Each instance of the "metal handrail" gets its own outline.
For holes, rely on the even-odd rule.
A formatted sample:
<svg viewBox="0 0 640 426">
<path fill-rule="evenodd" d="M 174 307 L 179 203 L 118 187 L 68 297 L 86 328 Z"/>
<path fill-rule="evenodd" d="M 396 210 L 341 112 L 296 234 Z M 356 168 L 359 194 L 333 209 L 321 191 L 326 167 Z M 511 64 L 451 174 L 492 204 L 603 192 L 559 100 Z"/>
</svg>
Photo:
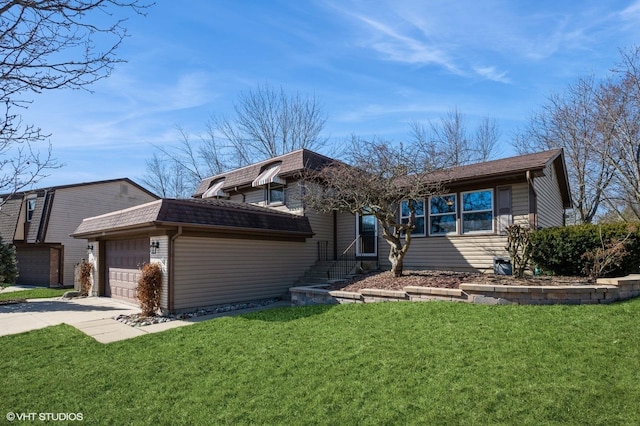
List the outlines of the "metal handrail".
<svg viewBox="0 0 640 426">
<path fill-rule="evenodd" d="M 356 251 L 357 245 L 361 238 L 359 235 L 351 243 L 342 253 L 328 270 L 327 273 L 328 279 L 332 280 L 345 278 L 353 269 L 357 263 L 357 255 Z"/>
</svg>

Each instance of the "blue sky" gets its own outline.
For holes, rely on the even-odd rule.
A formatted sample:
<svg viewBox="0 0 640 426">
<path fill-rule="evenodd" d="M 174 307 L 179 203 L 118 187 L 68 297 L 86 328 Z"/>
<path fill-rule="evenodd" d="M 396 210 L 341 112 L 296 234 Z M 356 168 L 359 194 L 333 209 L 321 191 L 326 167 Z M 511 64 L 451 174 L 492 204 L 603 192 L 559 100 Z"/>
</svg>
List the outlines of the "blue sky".
<svg viewBox="0 0 640 426">
<path fill-rule="evenodd" d="M 50 133 L 54 156 L 65 165 L 36 185 L 40 187 L 123 177 L 139 180 L 155 145 L 168 146 L 178 143 L 177 125 L 194 135 L 204 132 L 209 115 L 231 115 L 239 94 L 265 84 L 304 94 L 313 94 L 319 98 L 328 117 L 324 134 L 336 144 L 353 134 L 399 141 L 408 136 L 410 121 L 437 121 L 455 107 L 464 115 L 470 128 L 485 115 L 496 119 L 502 131 L 501 148 L 503 156 L 514 154 L 509 145 L 513 134 L 541 106 L 549 94 L 561 91 L 579 77 L 591 74 L 602 77 L 619 61 L 619 52 L 640 43 L 640 1 L 586 1 L 402 0 L 364 1 L 339 0 L 281 1 L 160 1 L 150 9 L 147 17 L 131 16 L 126 25 L 130 33 L 118 55 L 129 62 L 118 65 L 110 77 L 92 86 L 93 93 L 65 90 L 38 95 L 23 118 Z"/>
</svg>

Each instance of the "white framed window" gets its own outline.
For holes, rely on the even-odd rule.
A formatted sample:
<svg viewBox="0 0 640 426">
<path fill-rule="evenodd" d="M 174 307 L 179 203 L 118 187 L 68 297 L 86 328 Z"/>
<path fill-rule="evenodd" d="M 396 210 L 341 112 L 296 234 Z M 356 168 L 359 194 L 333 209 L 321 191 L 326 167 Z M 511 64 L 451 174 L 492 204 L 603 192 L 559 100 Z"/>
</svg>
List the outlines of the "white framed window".
<svg viewBox="0 0 640 426">
<path fill-rule="evenodd" d="M 284 204 L 285 200 L 285 189 L 284 185 L 277 183 L 268 183 L 266 190 L 266 200 L 268 205 L 275 204 Z"/>
<path fill-rule="evenodd" d="M 485 233 L 489 233 L 494 231 L 493 193 L 493 189 L 485 189 L 483 190 L 465 192 L 461 193 L 462 207 L 462 234 Z"/>
<path fill-rule="evenodd" d="M 429 235 L 442 235 L 457 234 L 457 211 L 456 194 L 445 194 L 447 195 L 432 196 L 429 200 Z"/>
<path fill-rule="evenodd" d="M 425 204 L 424 200 L 403 200 L 401 203 L 400 215 L 401 223 L 406 225 L 409 221 L 411 213 L 410 206 L 411 202 L 415 211 L 414 219 L 414 223 L 415 227 L 411 235 L 414 236 L 425 236 L 426 229 L 425 210 Z"/>
</svg>

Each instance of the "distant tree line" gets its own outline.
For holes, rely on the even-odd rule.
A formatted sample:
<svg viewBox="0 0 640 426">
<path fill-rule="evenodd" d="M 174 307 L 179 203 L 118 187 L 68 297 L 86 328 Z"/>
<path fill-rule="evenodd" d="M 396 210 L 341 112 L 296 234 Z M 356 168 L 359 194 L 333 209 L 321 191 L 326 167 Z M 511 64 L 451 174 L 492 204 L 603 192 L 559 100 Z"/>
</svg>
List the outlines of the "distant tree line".
<svg viewBox="0 0 640 426">
<path fill-rule="evenodd" d="M 592 223 L 596 221 L 640 220 L 640 46 L 627 51 L 620 51 L 620 61 L 607 76 L 599 79 L 594 76 L 585 76 L 569 86 L 561 93 L 551 95 L 539 111 L 531 116 L 529 124 L 517 134 L 513 142 L 518 152 L 524 153 L 561 147 L 565 150 L 574 209 L 572 221 L 577 224 Z"/>
</svg>

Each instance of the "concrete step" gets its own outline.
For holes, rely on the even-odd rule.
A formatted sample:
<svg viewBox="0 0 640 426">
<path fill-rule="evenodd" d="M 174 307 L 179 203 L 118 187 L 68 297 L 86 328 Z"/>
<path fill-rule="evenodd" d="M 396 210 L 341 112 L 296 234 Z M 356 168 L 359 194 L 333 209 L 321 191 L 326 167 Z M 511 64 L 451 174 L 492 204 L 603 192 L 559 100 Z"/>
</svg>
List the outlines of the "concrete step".
<svg viewBox="0 0 640 426">
<path fill-rule="evenodd" d="M 325 275 L 325 277 L 303 277 L 299 280 L 304 280 L 305 282 L 312 283 L 317 283 L 315 284 L 321 283 L 325 283 L 329 280 L 328 279 Z"/>
</svg>

